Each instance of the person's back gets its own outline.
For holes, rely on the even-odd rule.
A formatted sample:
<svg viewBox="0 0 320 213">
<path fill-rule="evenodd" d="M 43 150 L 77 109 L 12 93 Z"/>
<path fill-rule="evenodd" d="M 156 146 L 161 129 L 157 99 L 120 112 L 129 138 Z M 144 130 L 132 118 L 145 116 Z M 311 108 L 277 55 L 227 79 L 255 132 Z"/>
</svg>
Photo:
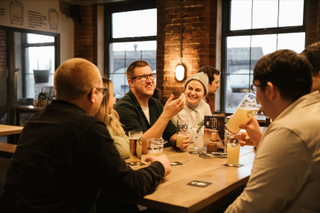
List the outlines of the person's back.
<svg viewBox="0 0 320 213">
<path fill-rule="evenodd" d="M 94 202 L 98 195 L 100 188 L 104 189 L 112 198 L 124 201 L 133 201 L 153 192 L 164 176 L 170 172 L 169 162 L 165 155 L 158 157 L 147 157 L 146 161 L 153 162 L 150 166 L 135 171 L 128 167 L 117 151 L 108 131 L 104 123 L 99 119 L 94 117 L 108 88 L 103 87 L 102 81 L 99 71 L 95 65 L 84 59 L 69 59 L 56 70 L 54 79 L 56 100 L 32 117 L 26 124 L 20 137 L 16 151 L 13 156 L 7 174 L 3 193 L 0 198 L 0 212 L 94 212 Z"/>
<path fill-rule="evenodd" d="M 104 150 L 98 150 L 103 147 L 88 143 L 95 140 L 93 132 L 99 132 L 99 129 L 91 129 L 94 128 L 105 128 L 103 123 L 97 118 L 87 115 L 81 108 L 62 101 L 54 101 L 53 103 L 32 117 L 25 126 L 15 153 L 11 162 L 12 165 L 7 174 L 7 180 L 11 181 L 4 187 L 4 192 L 1 199 L 1 203 L 2 207 L 7 205 L 16 209 L 6 209 L 13 212 L 46 211 L 50 209 L 51 212 L 79 212 L 92 207 L 94 195 L 98 193 L 102 180 L 99 180 L 100 172 L 93 168 L 96 166 L 90 157 Z M 105 143 L 114 144 L 108 135 L 105 136 L 110 139 Z M 17 191 L 20 194 L 12 194 Z M 113 161 L 120 161 L 115 158 Z M 20 176 L 16 176 L 17 172 Z"/>
</svg>

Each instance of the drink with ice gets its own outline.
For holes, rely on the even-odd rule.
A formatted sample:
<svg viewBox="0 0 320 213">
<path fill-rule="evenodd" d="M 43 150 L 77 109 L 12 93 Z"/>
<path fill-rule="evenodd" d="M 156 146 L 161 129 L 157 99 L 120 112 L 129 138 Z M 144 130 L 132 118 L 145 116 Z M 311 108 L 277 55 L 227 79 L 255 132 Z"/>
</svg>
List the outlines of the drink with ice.
<svg viewBox="0 0 320 213">
<path fill-rule="evenodd" d="M 159 156 L 163 154 L 163 148 L 164 144 L 168 141 L 165 141 L 161 138 L 151 138 L 147 139 L 147 145 L 148 151 L 147 156 Z"/>
</svg>

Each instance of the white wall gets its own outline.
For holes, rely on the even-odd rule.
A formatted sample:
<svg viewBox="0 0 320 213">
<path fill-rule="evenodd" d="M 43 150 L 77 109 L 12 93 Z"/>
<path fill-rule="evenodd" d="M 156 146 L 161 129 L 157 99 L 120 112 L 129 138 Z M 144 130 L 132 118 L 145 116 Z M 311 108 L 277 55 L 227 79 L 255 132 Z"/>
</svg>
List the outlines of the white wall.
<svg viewBox="0 0 320 213">
<path fill-rule="evenodd" d="M 72 18 L 67 18 L 66 15 L 62 14 L 60 10 L 59 0 L 52 0 L 32 1 L 30 0 L 26 1 L 22 0 L 18 1 L 0 0 L 0 26 L 5 26 L 14 28 L 18 28 L 34 30 L 48 32 L 56 33 L 60 34 L 60 62 L 62 63 L 66 60 L 74 57 L 74 26 Z"/>
</svg>

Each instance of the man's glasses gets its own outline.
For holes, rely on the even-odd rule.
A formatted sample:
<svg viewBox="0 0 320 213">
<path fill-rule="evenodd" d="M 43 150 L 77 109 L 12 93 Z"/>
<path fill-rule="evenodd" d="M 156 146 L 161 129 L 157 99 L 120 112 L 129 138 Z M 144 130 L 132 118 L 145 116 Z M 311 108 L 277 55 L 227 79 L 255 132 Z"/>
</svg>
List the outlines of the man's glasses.
<svg viewBox="0 0 320 213">
<path fill-rule="evenodd" d="M 251 85 L 251 91 L 256 94 L 257 90 L 257 87 L 260 87 L 262 85 L 255 85 L 254 83 L 252 84 Z"/>
<path fill-rule="evenodd" d="M 108 89 L 107 87 L 102 87 L 104 88 L 96 88 L 97 90 L 101 92 L 103 97 L 104 97 Z M 91 94 L 93 89 L 92 88 L 90 92 L 87 96 L 89 97 Z"/>
<path fill-rule="evenodd" d="M 144 75 L 136 76 L 130 79 L 140 78 L 142 82 L 144 82 L 149 78 L 152 82 L 155 78 L 155 75 L 157 74 L 151 73 L 153 74 Z"/>
</svg>

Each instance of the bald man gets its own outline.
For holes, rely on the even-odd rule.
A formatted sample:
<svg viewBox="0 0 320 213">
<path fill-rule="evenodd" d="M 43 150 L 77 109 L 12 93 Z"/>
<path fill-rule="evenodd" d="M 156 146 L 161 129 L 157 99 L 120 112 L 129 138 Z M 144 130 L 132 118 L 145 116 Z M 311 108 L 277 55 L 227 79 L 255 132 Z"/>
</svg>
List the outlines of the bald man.
<svg viewBox="0 0 320 213">
<path fill-rule="evenodd" d="M 152 163 L 149 167 L 139 170 L 133 171 L 122 159 L 117 151 L 104 123 L 94 116 L 98 109 L 107 88 L 103 88 L 102 80 L 98 68 L 90 62 L 84 59 L 75 58 L 66 61 L 55 71 L 54 83 L 56 99 L 44 109 L 33 116 L 26 124 L 20 137 L 16 151 L 13 156 L 7 174 L 3 193 L 0 199 L 0 212 L 95 212 L 94 203 L 100 189 L 104 189 L 114 198 L 130 201 L 141 198 L 147 194 L 152 193 L 165 175 L 169 174 L 171 170 L 168 159 L 164 156 L 147 158 Z"/>
</svg>

